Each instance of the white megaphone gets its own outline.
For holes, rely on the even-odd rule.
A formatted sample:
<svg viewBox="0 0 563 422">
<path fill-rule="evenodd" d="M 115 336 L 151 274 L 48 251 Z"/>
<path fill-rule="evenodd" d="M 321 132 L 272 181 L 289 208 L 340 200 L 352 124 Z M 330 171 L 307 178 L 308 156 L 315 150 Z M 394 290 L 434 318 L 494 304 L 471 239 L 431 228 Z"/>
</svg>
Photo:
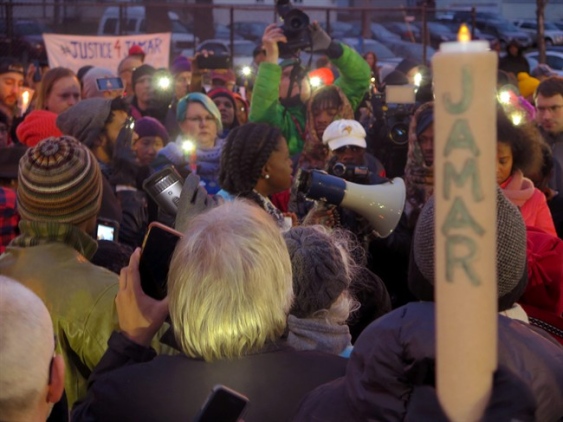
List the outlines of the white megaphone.
<svg viewBox="0 0 563 422">
<path fill-rule="evenodd" d="M 331 204 L 341 206 L 356 212 L 367 219 L 377 235 L 381 238 L 389 236 L 397 226 L 404 208 L 406 193 L 404 181 L 400 178 L 395 178 L 379 184 L 363 185 L 352 183 L 338 177 L 316 170 L 302 171 L 299 177 L 299 191 L 303 193 L 309 198 L 324 201 Z"/>
</svg>

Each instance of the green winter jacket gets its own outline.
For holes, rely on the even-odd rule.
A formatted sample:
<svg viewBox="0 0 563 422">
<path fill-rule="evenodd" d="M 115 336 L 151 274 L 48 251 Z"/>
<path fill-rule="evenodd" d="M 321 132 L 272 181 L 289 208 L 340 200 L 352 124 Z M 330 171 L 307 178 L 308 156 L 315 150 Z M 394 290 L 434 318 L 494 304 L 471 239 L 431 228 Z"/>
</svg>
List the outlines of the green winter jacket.
<svg viewBox="0 0 563 422">
<path fill-rule="evenodd" d="M 118 276 L 104 268 L 93 265 L 88 260 L 95 253 L 97 246 L 95 240 L 74 226 L 52 223 L 33 223 L 21 220 L 20 227 L 22 235 L 12 241 L 0 259 L 0 274 L 15 279 L 27 287 L 43 300 L 51 316 L 57 341 L 57 353 L 62 354 L 65 361 L 65 390 L 70 408 L 75 401 L 86 394 L 87 377 L 99 361 L 107 348 L 107 342 L 113 330 L 118 329 L 117 317 L 114 302 L 118 289 Z"/>
<path fill-rule="evenodd" d="M 279 102 L 279 88 L 282 71 L 280 65 L 264 62 L 259 67 L 254 86 L 249 117 L 249 121 L 268 123 L 280 128 L 288 143 L 289 151 L 292 156 L 301 152 L 304 141 L 306 110 L 305 105 L 286 108 Z M 370 85 L 371 72 L 368 64 L 356 51 L 343 44 L 343 54 L 337 59 L 331 59 L 341 74 L 334 84 L 340 87 L 350 102 L 354 111 L 364 96 Z M 299 125 L 300 129 L 295 126 Z"/>
</svg>

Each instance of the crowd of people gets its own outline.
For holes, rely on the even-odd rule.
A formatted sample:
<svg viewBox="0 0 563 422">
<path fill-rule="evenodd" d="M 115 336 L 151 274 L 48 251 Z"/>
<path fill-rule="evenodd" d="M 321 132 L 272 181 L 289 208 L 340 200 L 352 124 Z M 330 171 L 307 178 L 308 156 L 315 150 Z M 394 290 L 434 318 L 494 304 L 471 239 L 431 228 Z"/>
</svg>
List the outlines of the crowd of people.
<svg viewBox="0 0 563 422">
<path fill-rule="evenodd" d="M 321 57 L 312 71 L 296 57 L 280 57 L 280 44 L 288 42 L 283 29 L 273 23 L 266 28 L 242 91 L 232 69 L 202 69 L 197 58 L 210 54 L 202 50 L 194 58 L 176 57 L 168 69 L 155 69 L 136 46 L 115 70 L 86 64 L 76 73 L 64 67 L 45 69 L 39 82 L 31 77 L 37 70 L 10 58 L 0 58 L 0 421 L 46 420 L 155 421 L 195 420 L 213 387 L 221 384 L 246 396 L 250 401 L 244 421 L 447 420 L 435 390 L 434 221 L 434 111 L 431 70 L 426 64 L 404 60 L 394 69 L 379 68 L 375 52 L 362 56 L 312 22 L 310 51 Z M 557 421 L 563 419 L 563 82 L 544 65 L 531 70 L 523 63 L 519 46 L 511 42 L 499 64 L 497 126 L 497 227 L 498 365 L 483 420 Z M 380 234 L 372 219 L 335 201 L 310 198 L 303 181 L 317 172 L 362 185 L 389 184 L 391 176 L 405 179 L 405 207 L 391 233 Z M 155 222 L 164 223 L 180 237 L 168 264 L 166 298 L 159 300 L 145 294 L 142 285 L 143 240 Z M 381 104 L 387 89 L 395 85 L 410 85 L 415 99 L 404 116 L 404 144 L 395 143 L 389 125 L 393 104 Z M 174 203 L 175 216 L 144 185 L 167 169 L 183 182 Z M 97 229 L 101 222 L 114 228 L 115 238 L 107 239 Z M 158 84 L 161 77 L 170 78 L 169 91 L 163 93 Z M 25 87 L 35 92 L 28 104 L 21 100 Z"/>
</svg>

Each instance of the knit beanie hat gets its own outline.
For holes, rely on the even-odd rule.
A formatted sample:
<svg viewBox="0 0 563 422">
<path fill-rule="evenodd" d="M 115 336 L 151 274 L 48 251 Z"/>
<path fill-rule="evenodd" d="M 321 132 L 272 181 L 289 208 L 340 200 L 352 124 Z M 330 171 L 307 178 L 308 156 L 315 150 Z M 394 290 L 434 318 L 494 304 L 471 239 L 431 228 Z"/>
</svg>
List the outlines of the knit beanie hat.
<svg viewBox="0 0 563 422">
<path fill-rule="evenodd" d="M 210 114 L 214 116 L 216 121 L 218 132 L 222 132 L 223 128 L 221 120 L 221 116 L 220 112 L 215 104 L 210 97 L 205 94 L 197 92 L 193 92 L 180 99 L 177 105 L 176 116 L 177 122 L 181 122 L 185 120 L 186 116 L 187 109 L 190 102 L 196 102 L 202 105 Z"/>
<path fill-rule="evenodd" d="M 134 130 L 139 136 L 139 138 L 150 136 L 157 136 L 161 138 L 165 145 L 167 142 L 168 144 L 169 136 L 164 126 L 156 119 L 152 117 L 147 116 L 140 119 L 135 122 Z"/>
<path fill-rule="evenodd" d="M 57 137 L 62 135 L 62 133 L 56 124 L 57 114 L 47 110 L 34 110 L 26 116 L 22 123 L 17 126 L 16 133 L 18 138 L 21 143 L 29 147 L 33 147 L 39 143 L 39 141 L 52 136 Z"/>
<path fill-rule="evenodd" d="M 105 124 L 111 113 L 111 99 L 93 98 L 83 100 L 66 110 L 58 116 L 56 123 L 58 127 L 64 135 L 69 135 L 77 139 L 91 149 L 106 125 Z"/>
<path fill-rule="evenodd" d="M 189 72 L 192 70 L 191 67 L 191 63 L 189 59 L 183 56 L 179 56 L 174 59 L 174 60 L 170 68 L 170 70 L 171 74 L 175 76 L 182 72 Z"/>
<path fill-rule="evenodd" d="M 110 70 L 105 68 L 99 67 L 93 67 L 87 71 L 84 75 L 82 79 L 83 91 L 83 95 L 84 99 L 90 98 L 103 97 L 104 91 L 98 90 L 97 83 L 97 79 L 106 78 L 114 78 L 117 76 Z"/>
<path fill-rule="evenodd" d="M 213 89 L 206 94 L 213 100 L 218 97 L 224 97 L 228 99 L 232 104 L 234 110 L 236 110 L 237 106 L 233 92 L 225 88 L 219 87 Z M 239 125 L 239 123 L 235 111 L 234 116 L 234 120 L 231 128 Z"/>
<path fill-rule="evenodd" d="M 518 80 L 518 86 L 520 93 L 522 97 L 526 98 L 533 95 L 538 86 L 540 82 L 538 79 L 532 77 L 526 72 L 519 72 L 517 76 Z"/>
<path fill-rule="evenodd" d="M 348 286 L 349 281 L 348 276 L 341 253 L 338 247 L 328 234 L 321 231 L 313 226 L 296 226 L 283 234 L 288 248 L 292 266 L 294 297 L 294 301 L 290 310 L 290 314 L 302 318 L 311 317 L 316 311 L 328 309 Z"/>
<path fill-rule="evenodd" d="M 132 74 L 132 84 L 133 88 L 135 86 L 137 81 L 142 77 L 147 75 L 152 76 L 153 76 L 156 71 L 157 70 L 153 67 L 147 64 L 144 64 L 134 70 Z"/>
<path fill-rule="evenodd" d="M 98 214 L 101 205 L 102 189 L 102 175 L 97 162 L 90 150 L 73 138 L 68 136 L 48 138 L 26 151 L 19 164 L 17 196 L 18 212 L 24 220 L 62 223 L 71 224 L 79 224 Z"/>
<path fill-rule="evenodd" d="M 497 285 L 499 312 L 508 309 L 519 299 L 527 285 L 526 228 L 520 211 L 503 195 L 501 188 L 497 187 Z M 421 212 L 413 236 L 408 281 L 411 292 L 421 300 L 434 301 L 434 260 L 435 250 L 434 227 L 435 204 L 434 197 L 430 197 Z"/>
</svg>

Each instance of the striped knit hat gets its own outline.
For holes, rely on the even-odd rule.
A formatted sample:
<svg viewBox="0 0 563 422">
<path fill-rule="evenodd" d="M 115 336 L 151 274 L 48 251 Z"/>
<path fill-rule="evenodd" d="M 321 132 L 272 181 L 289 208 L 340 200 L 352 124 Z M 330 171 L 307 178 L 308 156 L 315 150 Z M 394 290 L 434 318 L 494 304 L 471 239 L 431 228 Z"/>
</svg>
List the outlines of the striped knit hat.
<svg viewBox="0 0 563 422">
<path fill-rule="evenodd" d="M 19 162 L 18 185 L 17 191 L 18 211 L 22 219 L 30 221 L 41 221 L 74 224 L 80 224 L 98 214 L 101 202 L 102 190 L 102 175 L 98 164 L 95 158 L 88 148 L 70 136 L 62 136 L 57 138 L 53 137 L 47 138 L 28 150 Z"/>
</svg>

